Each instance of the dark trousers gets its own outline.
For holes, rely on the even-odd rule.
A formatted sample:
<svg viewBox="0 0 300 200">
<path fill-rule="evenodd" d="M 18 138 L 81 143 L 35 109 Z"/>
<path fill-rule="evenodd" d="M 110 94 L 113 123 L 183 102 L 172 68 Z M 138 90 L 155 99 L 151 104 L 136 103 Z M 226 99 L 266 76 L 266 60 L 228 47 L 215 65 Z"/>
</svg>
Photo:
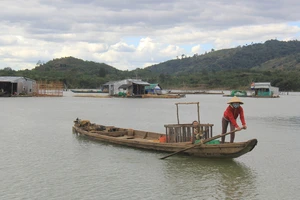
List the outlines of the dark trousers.
<svg viewBox="0 0 300 200">
<path fill-rule="evenodd" d="M 223 117 L 222 120 L 222 134 L 226 133 L 227 132 L 227 128 L 230 123 L 230 131 L 236 130 L 235 129 L 235 128 L 231 122 L 227 120 Z M 235 134 L 236 133 L 231 133 L 230 136 L 230 142 L 232 143 L 234 142 Z M 221 143 L 224 143 L 225 141 L 225 137 L 224 135 L 221 139 Z"/>
</svg>

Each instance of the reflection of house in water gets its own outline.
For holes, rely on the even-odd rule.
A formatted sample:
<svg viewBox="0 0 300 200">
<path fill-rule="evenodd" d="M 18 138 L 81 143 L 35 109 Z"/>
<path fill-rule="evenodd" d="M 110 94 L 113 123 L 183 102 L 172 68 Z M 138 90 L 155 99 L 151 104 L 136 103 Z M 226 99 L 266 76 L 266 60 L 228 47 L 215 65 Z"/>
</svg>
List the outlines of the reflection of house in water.
<svg viewBox="0 0 300 200">
<path fill-rule="evenodd" d="M 119 92 L 124 93 L 128 96 L 143 96 L 141 95 L 145 94 L 145 86 L 151 85 L 147 82 L 145 82 L 139 79 L 126 79 L 124 80 L 105 83 L 102 88 L 103 88 L 108 85 L 108 91 L 109 95 L 114 96 L 114 95 L 118 95 L 121 93 Z"/>
<path fill-rule="evenodd" d="M 279 97 L 279 88 L 277 87 L 273 87 L 270 82 L 258 82 L 256 83 L 252 83 L 251 85 L 251 89 L 254 90 L 254 91 L 253 95 L 257 97 Z"/>
<path fill-rule="evenodd" d="M 34 91 L 34 89 L 36 86 L 36 81 L 28 78 L 23 77 L 3 76 L 1 77 L 0 78 L 0 96 L 4 96 L 23 95 L 33 95 Z"/>
</svg>

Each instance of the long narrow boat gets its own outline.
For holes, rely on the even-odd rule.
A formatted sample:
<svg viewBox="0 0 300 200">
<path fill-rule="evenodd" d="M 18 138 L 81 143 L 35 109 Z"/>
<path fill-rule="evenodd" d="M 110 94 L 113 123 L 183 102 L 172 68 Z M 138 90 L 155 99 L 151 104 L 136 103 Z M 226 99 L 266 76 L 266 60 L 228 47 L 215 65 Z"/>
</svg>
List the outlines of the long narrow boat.
<svg viewBox="0 0 300 200">
<path fill-rule="evenodd" d="M 70 90 L 74 93 L 103 93 L 101 89 L 72 89 Z"/>
<path fill-rule="evenodd" d="M 82 126 L 79 122 L 75 121 L 73 128 L 73 132 L 81 136 L 86 136 L 90 138 L 102 141 L 136 148 L 153 150 L 167 152 L 175 152 L 180 151 L 193 146 L 194 144 L 191 142 L 161 142 L 160 138 L 162 138 L 166 135 L 164 134 L 130 129 L 120 128 L 112 126 L 107 126 L 92 124 L 86 126 Z M 192 155 L 199 157 L 212 158 L 236 158 L 245 154 L 251 151 L 255 147 L 257 143 L 257 139 L 252 139 L 245 142 L 228 143 L 220 144 L 204 144 L 199 146 L 195 145 L 195 147 L 181 153 Z M 185 126 L 188 128 L 188 125 Z M 100 127 L 104 129 L 98 128 Z"/>
<path fill-rule="evenodd" d="M 92 123 L 88 120 L 75 119 L 72 133 L 105 142 L 131 147 L 172 153 L 182 151 L 181 154 L 186 154 L 206 158 L 236 158 L 250 152 L 257 144 L 257 139 L 252 139 L 244 142 L 226 143 L 221 143 L 217 140 L 214 140 L 208 143 L 204 143 L 200 145 L 195 144 L 198 142 L 207 141 L 218 136 L 213 136 L 212 131 L 213 124 L 202 124 L 198 123 L 197 125 L 191 124 L 179 124 L 171 124 L 165 125 L 166 130 L 166 134 L 153 132 L 123 128 L 112 126 L 106 126 Z M 202 136 L 201 140 L 196 140 L 196 136 L 194 133 L 195 128 Z M 175 105 L 182 104 L 183 103 L 178 103 Z"/>
</svg>

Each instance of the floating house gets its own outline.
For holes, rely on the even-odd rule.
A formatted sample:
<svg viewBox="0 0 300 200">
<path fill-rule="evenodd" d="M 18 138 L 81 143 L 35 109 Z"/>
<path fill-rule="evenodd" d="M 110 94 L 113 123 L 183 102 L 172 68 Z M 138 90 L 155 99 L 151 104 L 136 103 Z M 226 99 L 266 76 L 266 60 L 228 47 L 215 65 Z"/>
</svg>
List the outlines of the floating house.
<svg viewBox="0 0 300 200">
<path fill-rule="evenodd" d="M 108 88 L 113 87 L 113 83 L 114 85 L 115 81 L 110 81 L 106 83 L 101 86 L 101 89 L 103 93 L 109 93 L 110 89 Z"/>
<path fill-rule="evenodd" d="M 124 80 L 117 81 L 111 82 L 109 82 L 103 85 L 107 87 L 108 84 L 108 92 L 110 96 L 113 96 L 122 94 L 122 96 L 125 95 L 128 97 L 132 96 L 137 97 L 141 97 L 146 93 L 145 90 L 145 86 L 149 86 L 151 84 L 143 81 L 139 79 L 126 79 Z"/>
<path fill-rule="evenodd" d="M 150 84 L 149 86 L 145 86 L 145 90 L 146 94 L 162 94 L 162 89 L 160 85 L 156 83 L 154 84 Z"/>
<path fill-rule="evenodd" d="M 25 95 L 32 96 L 34 92 L 34 88 L 36 87 L 36 81 L 28 78 L 22 77 L 5 76 L 1 76 L 0 79 L 0 96 L 10 96 Z"/>
<path fill-rule="evenodd" d="M 253 96 L 258 97 L 279 97 L 279 88 L 277 87 L 273 87 L 270 82 L 256 82 L 251 84 L 251 90 L 253 90 Z"/>
</svg>

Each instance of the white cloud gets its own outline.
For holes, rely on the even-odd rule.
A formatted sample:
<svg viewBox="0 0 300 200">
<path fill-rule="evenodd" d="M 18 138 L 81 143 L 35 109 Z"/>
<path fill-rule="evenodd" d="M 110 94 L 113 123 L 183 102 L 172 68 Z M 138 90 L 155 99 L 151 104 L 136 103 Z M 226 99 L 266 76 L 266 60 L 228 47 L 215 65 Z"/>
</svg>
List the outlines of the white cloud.
<svg viewBox="0 0 300 200">
<path fill-rule="evenodd" d="M 180 55 L 183 51 L 184 53 L 184 49 L 179 47 L 180 46 L 171 45 L 169 45 L 160 51 L 161 55 L 174 56 Z"/>
<path fill-rule="evenodd" d="M 204 1 L 192 0 L 188 1 L 176 0 L 161 2 L 148 0 L 142 1 L 135 0 L 121 1 L 112 0 L 108 1 L 102 1 L 56 0 L 52 1 L 40 0 L 16 1 L 1 0 L 0 4 L 1 8 L 0 21 L 0 68 L 9 67 L 15 69 L 34 68 L 38 60 L 46 62 L 55 58 L 71 56 L 86 60 L 106 63 L 122 70 L 140 68 L 172 59 L 181 54 L 200 54 L 206 51 L 205 46 L 216 49 L 231 48 L 240 45 L 261 42 L 271 39 L 286 40 L 300 39 L 300 16 L 299 12 L 300 4 L 294 0 L 278 1 L 254 0 L 250 2 L 238 1 Z M 125 38 L 137 39 L 130 44 L 125 42 Z"/>
<path fill-rule="evenodd" d="M 111 45 L 110 49 L 118 52 L 133 52 L 135 50 L 133 45 L 129 45 L 123 42 L 120 42 L 114 45 Z"/>
<path fill-rule="evenodd" d="M 139 44 L 136 50 L 139 52 L 148 53 L 153 53 L 154 50 L 158 47 L 159 47 L 159 44 L 155 43 L 151 38 L 147 37 L 148 38 L 143 38 L 141 39 Z"/>
<path fill-rule="evenodd" d="M 200 54 L 202 52 L 201 45 L 195 45 L 197 46 L 193 46 L 191 50 L 191 53 L 194 54 Z"/>
</svg>

